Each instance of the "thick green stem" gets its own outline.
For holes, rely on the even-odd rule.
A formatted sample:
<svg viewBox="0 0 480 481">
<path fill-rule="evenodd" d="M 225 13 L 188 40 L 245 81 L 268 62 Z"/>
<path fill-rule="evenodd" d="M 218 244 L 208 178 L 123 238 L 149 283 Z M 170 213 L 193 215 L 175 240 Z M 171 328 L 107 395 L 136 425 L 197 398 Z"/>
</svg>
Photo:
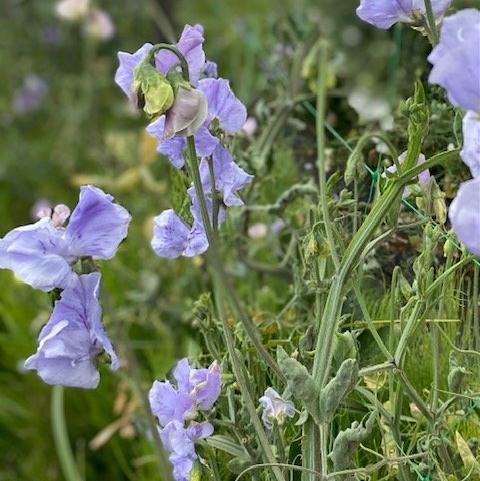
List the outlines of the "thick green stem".
<svg viewBox="0 0 480 481">
<path fill-rule="evenodd" d="M 56 385 L 52 389 L 51 412 L 51 418 L 54 441 L 61 468 L 66 481 L 83 481 L 80 475 L 71 449 L 65 420 L 64 405 L 64 387 Z"/>
</svg>

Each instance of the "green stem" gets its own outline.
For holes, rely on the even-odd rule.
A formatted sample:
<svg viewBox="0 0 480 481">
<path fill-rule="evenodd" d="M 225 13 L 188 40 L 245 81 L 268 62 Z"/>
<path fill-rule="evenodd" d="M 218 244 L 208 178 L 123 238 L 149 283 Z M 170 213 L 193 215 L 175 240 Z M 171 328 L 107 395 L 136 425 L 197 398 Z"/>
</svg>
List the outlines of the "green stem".
<svg viewBox="0 0 480 481">
<path fill-rule="evenodd" d="M 438 44 L 438 32 L 434 15 L 431 0 L 424 0 L 426 10 L 427 22 L 429 27 L 431 38 L 432 45 L 435 46 Z"/>
<path fill-rule="evenodd" d="M 51 418 L 54 441 L 61 468 L 66 481 L 83 481 L 79 473 L 71 448 L 66 425 L 64 407 L 64 387 L 57 385 L 52 388 L 51 411 Z"/>
<path fill-rule="evenodd" d="M 236 317 L 240 320 L 249 338 L 260 356 L 265 362 L 277 375 L 286 384 L 286 379 L 275 360 L 266 349 L 263 345 L 256 327 L 250 319 L 248 315 L 243 309 L 240 302 L 235 293 L 228 277 L 224 270 L 218 249 L 217 237 L 212 227 L 206 203 L 205 196 L 199 170 L 197 153 L 193 136 L 187 137 L 187 156 L 188 164 L 201 214 L 206 234 L 209 244 L 208 258 L 213 268 L 225 287 L 225 292 Z"/>
<path fill-rule="evenodd" d="M 472 303 L 473 301 L 473 328 L 474 348 L 476 351 L 480 351 L 480 330 L 479 307 L 479 274 L 480 270 L 479 266 L 475 262 L 474 267 L 473 294 Z"/>
</svg>

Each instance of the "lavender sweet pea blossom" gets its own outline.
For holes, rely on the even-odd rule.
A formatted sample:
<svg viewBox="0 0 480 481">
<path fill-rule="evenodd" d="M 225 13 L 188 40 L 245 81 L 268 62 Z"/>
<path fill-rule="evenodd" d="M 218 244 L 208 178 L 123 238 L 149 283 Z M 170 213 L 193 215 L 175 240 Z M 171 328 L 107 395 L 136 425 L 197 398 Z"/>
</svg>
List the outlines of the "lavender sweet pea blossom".
<svg viewBox="0 0 480 481">
<path fill-rule="evenodd" d="M 164 382 L 155 381 L 149 393 L 149 399 L 152 412 L 158 419 L 161 426 L 165 426 L 172 421 L 182 422 L 195 417 L 198 411 L 207 411 L 211 409 L 218 398 L 221 390 L 221 374 L 220 367 L 216 361 L 207 369 L 192 369 L 186 357 L 178 363 L 173 374 L 177 387 L 173 387 L 168 381 Z"/>
<path fill-rule="evenodd" d="M 460 155 L 463 161 L 469 168 L 473 177 L 480 177 L 480 113 L 468 111 L 463 120 L 463 132 L 464 144 Z"/>
<path fill-rule="evenodd" d="M 164 447 L 170 454 L 169 459 L 173 466 L 173 476 L 176 481 L 190 481 L 190 474 L 195 462 L 198 458 L 195 449 L 194 442 L 209 437 L 213 432 L 213 427 L 209 422 L 200 423 L 193 421 L 199 411 L 210 411 L 221 392 L 221 374 L 219 365 L 215 360 L 208 369 L 192 369 L 187 359 L 182 359 L 177 365 L 174 371 L 173 376 L 176 382 L 176 388 L 168 382 L 155 381 L 149 393 L 149 401 L 152 412 L 157 418 L 160 425 L 159 433 Z M 188 427 L 184 424 L 189 421 Z"/>
<path fill-rule="evenodd" d="M 294 404 L 290 401 L 285 401 L 272 387 L 268 387 L 265 391 L 263 396 L 258 400 L 263 407 L 262 420 L 266 429 L 271 430 L 273 427 L 273 421 L 277 422 L 281 426 L 287 417 L 292 418 L 295 414 Z"/>
<path fill-rule="evenodd" d="M 442 25 L 439 44 L 432 51 L 428 59 L 433 66 L 429 79 L 430 83 L 441 85 L 447 92 L 448 98 L 452 104 L 465 110 L 480 111 L 480 10 L 474 9 L 465 9 L 451 16 L 445 18 Z"/>
<path fill-rule="evenodd" d="M 203 157 L 209 157 L 219 144 L 219 140 L 210 133 L 209 128 L 214 120 L 218 120 L 219 127 L 229 134 L 238 133 L 242 128 L 247 118 L 246 108 L 234 94 L 227 80 L 223 79 L 206 78 L 199 81 L 198 90 L 204 94 L 207 102 L 208 111 L 205 123 L 197 131 L 194 136 L 198 156 Z M 168 158 L 174 167 L 181 169 L 184 165 L 184 152 L 186 144 L 186 139 L 176 137 L 167 140 L 165 124 L 165 120 L 161 117 L 147 127 L 147 132 L 158 140 L 157 151 Z"/>
<path fill-rule="evenodd" d="M 471 253 L 480 257 L 480 176 L 466 182 L 462 183 L 456 197 L 450 205 L 449 216 L 453 229 L 459 239 Z"/>
<path fill-rule="evenodd" d="M 189 67 L 190 81 L 195 86 L 201 73 L 205 66 L 205 55 L 203 51 L 203 27 L 199 25 L 190 26 L 186 25 L 178 42 L 175 46 L 184 56 Z M 133 89 L 134 71 L 154 46 L 150 43 L 146 43 L 132 54 L 120 51 L 118 54 L 119 66 L 115 75 L 115 81 L 128 97 L 133 101 Z M 178 63 L 178 59 L 173 53 L 166 50 L 161 50 L 155 54 L 155 65 L 158 71 L 164 75 L 166 75 L 170 69 Z"/>
<path fill-rule="evenodd" d="M 110 341 L 106 335 L 101 320 L 101 309 L 98 299 L 100 283 L 100 273 L 95 272 L 77 277 L 72 287 L 68 287 L 62 292 L 60 300 L 56 301 L 52 315 L 40 334 L 37 353 L 28 358 L 25 363 L 25 368 L 36 370 L 41 378 L 48 384 L 53 384 L 90 389 L 97 387 L 100 377 L 95 362 L 97 356 L 106 351 L 110 358 L 112 371 L 118 369 L 119 363 Z"/>
<path fill-rule="evenodd" d="M 189 427 L 185 428 L 181 422 L 176 421 L 172 421 L 159 431 L 163 446 L 170 454 L 169 459 L 173 466 L 173 476 L 176 481 L 190 481 L 190 474 L 194 464 L 198 457 L 195 451 L 194 443 L 199 440 L 209 437 L 213 432 L 213 426 L 209 423 L 198 423 L 192 422 Z"/>
<path fill-rule="evenodd" d="M 426 15 L 425 0 L 361 0 L 360 6 L 358 7 L 356 12 L 359 17 L 366 22 L 381 29 L 388 29 L 397 22 L 408 23 L 416 23 Z M 438 18 L 444 14 L 452 2 L 452 0 L 432 0 L 432 8 L 434 16 Z"/>
<path fill-rule="evenodd" d="M 113 257 L 120 243 L 126 236 L 131 218 L 127 210 L 113 202 L 113 197 L 92 186 L 82 186 L 79 201 L 70 218 L 69 225 L 64 229 L 60 224 L 68 218 L 69 210 L 64 206 L 53 213 L 52 218 L 44 217 L 34 224 L 16 228 L 0 240 L 0 268 L 11 269 L 18 278 L 30 286 L 47 292 L 54 289 L 71 287 L 76 281 L 77 276 L 72 267 L 78 258 L 91 256 L 95 259 L 109 260 Z"/>
</svg>

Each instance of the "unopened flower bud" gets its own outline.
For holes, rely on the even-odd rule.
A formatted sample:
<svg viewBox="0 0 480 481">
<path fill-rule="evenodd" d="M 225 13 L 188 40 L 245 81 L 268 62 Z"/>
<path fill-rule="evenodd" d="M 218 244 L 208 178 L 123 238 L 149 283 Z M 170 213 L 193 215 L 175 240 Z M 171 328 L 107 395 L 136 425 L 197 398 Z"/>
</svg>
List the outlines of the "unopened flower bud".
<svg viewBox="0 0 480 481">
<path fill-rule="evenodd" d="M 55 206 L 55 207 L 52 214 L 51 221 L 54 227 L 62 227 L 70 215 L 70 210 L 67 205 L 61 204 L 59 204 Z"/>
<path fill-rule="evenodd" d="M 166 140 L 176 135 L 185 137 L 193 135 L 201 126 L 205 122 L 208 112 L 207 102 L 204 94 L 199 90 L 180 85 L 177 91 L 173 105 L 166 113 L 164 136 Z"/>
<path fill-rule="evenodd" d="M 166 112 L 174 104 L 174 94 L 172 86 L 164 76 L 154 67 L 147 61 L 142 61 L 135 69 L 134 73 L 133 90 L 136 94 L 138 100 L 137 104 L 149 115 L 160 115 Z"/>
</svg>

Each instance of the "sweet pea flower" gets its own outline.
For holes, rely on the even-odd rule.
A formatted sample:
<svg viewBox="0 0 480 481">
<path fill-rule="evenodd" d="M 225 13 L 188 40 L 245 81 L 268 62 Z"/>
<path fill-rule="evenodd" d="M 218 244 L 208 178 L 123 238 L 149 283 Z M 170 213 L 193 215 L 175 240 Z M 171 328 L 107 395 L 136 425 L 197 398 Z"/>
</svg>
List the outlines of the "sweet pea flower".
<svg viewBox="0 0 480 481">
<path fill-rule="evenodd" d="M 89 389 L 96 388 L 99 382 L 100 376 L 95 363 L 97 357 L 105 351 L 110 357 L 112 371 L 118 369 L 119 362 L 111 344 L 104 330 L 101 319 L 101 309 L 98 299 L 100 284 L 100 273 L 95 272 L 90 274 L 82 275 L 76 278 L 72 286 L 67 288 L 62 292 L 60 300 L 56 301 L 51 317 L 40 333 L 38 351 L 25 361 L 25 368 L 36 370 L 41 378 L 48 384 L 59 385 Z"/>
<path fill-rule="evenodd" d="M 76 283 L 77 275 L 71 266 L 81 257 L 90 257 L 96 259 L 107 260 L 113 257 L 120 243 L 126 236 L 131 218 L 127 210 L 113 202 L 113 197 L 92 186 L 82 186 L 80 193 L 79 202 L 73 211 L 67 228 L 60 227 L 68 216 L 69 210 L 64 206 L 54 211 L 52 218 L 44 217 L 34 224 L 16 228 L 0 240 L 0 268 L 12 270 L 19 279 L 34 288 L 47 292 L 57 288 L 68 288 Z"/>
<path fill-rule="evenodd" d="M 406 23 L 418 23 L 426 14 L 426 9 L 424 0 L 362 0 L 356 11 L 357 15 L 364 21 L 378 28 L 384 29 L 388 29 L 397 22 Z M 434 17 L 441 18 L 452 2 L 452 0 L 431 0 Z"/>
<path fill-rule="evenodd" d="M 462 183 L 455 198 L 451 204 L 449 210 L 449 217 L 454 231 L 458 238 L 470 252 L 477 256 L 480 256 L 480 176 L 473 179 Z"/>
<path fill-rule="evenodd" d="M 424 187 L 429 183 L 430 179 L 430 173 L 428 169 L 426 169 L 419 174 L 418 177 L 419 184 Z M 399 163 L 402 164 L 406 159 L 407 155 L 407 151 L 404 151 L 398 158 Z M 420 165 L 426 161 L 425 156 L 421 153 L 418 158 L 416 165 Z M 395 174 L 397 170 L 396 165 L 392 165 L 386 169 L 390 174 Z M 408 187 L 405 187 L 403 194 L 403 198 L 410 196 L 410 191 Z"/>
<path fill-rule="evenodd" d="M 271 430 L 273 427 L 273 421 L 276 421 L 280 425 L 282 425 L 287 417 L 293 418 L 295 414 L 294 404 L 290 401 L 285 401 L 272 387 L 268 387 L 265 391 L 263 396 L 258 400 L 263 407 L 262 420 L 266 429 Z"/>
<path fill-rule="evenodd" d="M 464 144 L 460 155 L 463 161 L 469 168 L 473 177 L 480 177 L 480 113 L 469 111 L 466 114 L 463 120 L 463 132 Z"/>
<path fill-rule="evenodd" d="M 465 110 L 469 110 L 480 113 L 480 9 L 466 9 L 445 18 L 442 25 L 439 44 L 434 48 L 428 58 L 433 67 L 428 82 L 441 85 L 446 91 L 449 99 L 452 104 Z"/>
<path fill-rule="evenodd" d="M 194 464 L 198 457 L 195 451 L 194 443 L 199 440 L 209 437 L 213 432 L 213 426 L 209 423 L 198 423 L 192 422 L 190 426 L 186 428 L 181 422 L 176 421 L 172 421 L 159 431 L 161 440 L 164 447 L 170 454 L 169 459 L 173 466 L 173 476 L 176 481 L 190 481 L 190 474 Z"/>
<path fill-rule="evenodd" d="M 203 51 L 203 27 L 199 25 L 190 26 L 186 25 L 177 44 L 175 44 L 176 48 L 183 54 L 188 64 L 191 84 L 195 86 L 205 66 L 205 55 Z M 154 46 L 150 43 L 146 43 L 132 54 L 121 51 L 118 54 L 119 66 L 115 75 L 115 81 L 117 84 L 132 101 L 133 97 L 133 89 L 134 71 Z M 178 59 L 172 52 L 165 50 L 161 50 L 155 54 L 155 67 L 161 74 L 166 75 L 172 67 L 178 64 Z"/>
<path fill-rule="evenodd" d="M 165 114 L 164 138 L 169 139 L 175 136 L 186 137 L 195 134 L 205 121 L 208 109 L 206 99 L 203 93 L 199 90 L 180 87 L 177 92 L 173 105 Z"/>
<path fill-rule="evenodd" d="M 211 78 L 206 78 L 199 81 L 198 90 L 203 93 L 206 99 L 208 111 L 204 124 L 199 128 L 194 136 L 197 152 L 200 157 L 207 157 L 211 155 L 219 144 L 219 140 L 211 134 L 209 129 L 215 119 L 218 123 L 219 127 L 227 133 L 232 134 L 240 132 L 246 120 L 246 108 L 234 94 L 230 87 L 228 80 Z M 147 127 L 147 132 L 158 141 L 157 151 L 167 157 L 174 167 L 179 169 L 184 166 L 184 151 L 186 144 L 186 139 L 178 136 L 167 140 L 165 133 L 165 120 L 162 116 Z"/>
<path fill-rule="evenodd" d="M 219 364 L 215 361 L 208 369 L 192 369 L 189 364 L 188 359 L 184 358 L 178 363 L 173 374 L 177 387 L 173 387 L 168 381 L 164 382 L 155 381 L 149 393 L 149 400 L 152 412 L 157 418 L 161 426 L 165 426 L 172 421 L 176 421 L 182 423 L 186 420 L 193 419 L 199 411 L 207 411 L 211 409 L 221 393 L 221 372 Z"/>
</svg>

